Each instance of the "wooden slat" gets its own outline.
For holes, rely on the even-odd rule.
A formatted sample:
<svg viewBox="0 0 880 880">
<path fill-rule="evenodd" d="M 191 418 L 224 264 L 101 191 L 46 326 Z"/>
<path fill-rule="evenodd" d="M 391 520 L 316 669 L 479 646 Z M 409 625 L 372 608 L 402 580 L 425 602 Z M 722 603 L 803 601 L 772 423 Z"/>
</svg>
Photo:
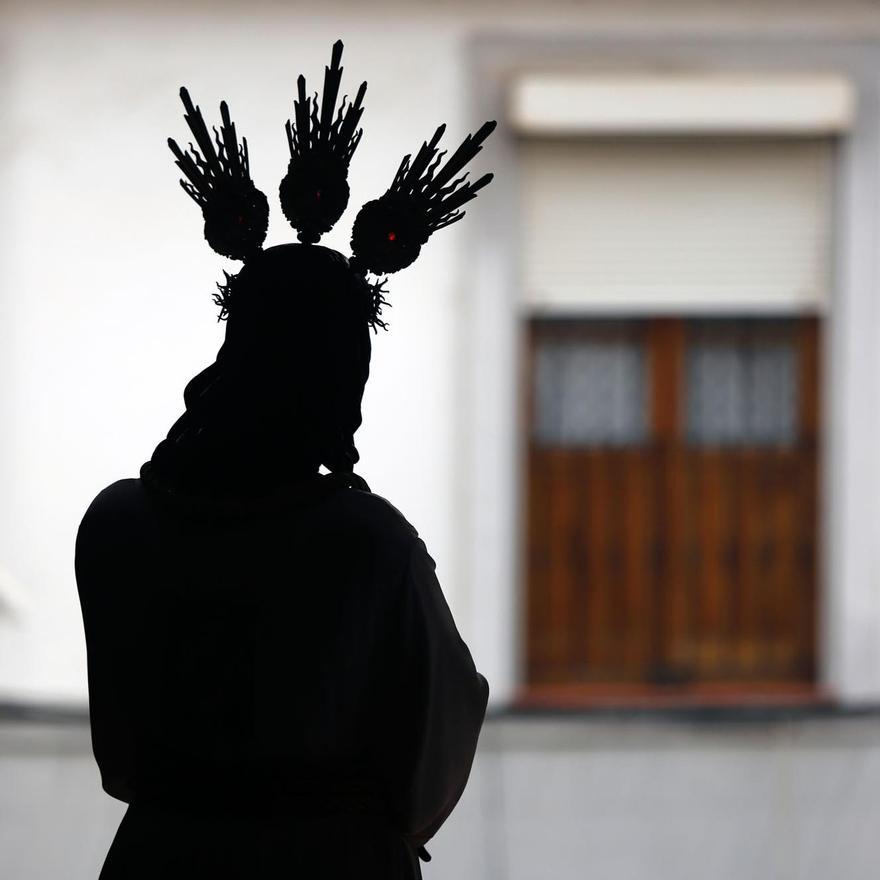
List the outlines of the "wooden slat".
<svg viewBox="0 0 880 880">
<path fill-rule="evenodd" d="M 547 457 L 545 453 L 532 449 L 529 454 L 527 497 L 528 570 L 527 577 L 527 672 L 529 681 L 544 681 L 549 665 L 548 641 L 550 637 L 550 627 L 548 621 L 547 580 L 550 566 L 549 541 L 548 535 L 550 526 L 549 503 L 549 487 Z"/>
<path fill-rule="evenodd" d="M 784 677 L 786 646 L 786 619 L 790 611 L 786 601 L 788 571 L 787 556 L 792 537 L 791 532 L 790 500 L 787 492 L 789 477 L 786 472 L 790 463 L 790 454 L 780 453 L 767 453 L 767 475 L 763 503 L 767 512 L 770 547 L 770 555 L 765 586 L 766 594 L 764 626 L 765 652 L 767 674 L 772 677 Z"/>
<path fill-rule="evenodd" d="M 773 669 L 770 653 L 770 641 L 772 640 L 773 600 L 774 553 L 773 512 L 769 490 L 772 482 L 772 464 L 765 455 L 759 455 L 758 463 L 759 504 L 752 513 L 757 523 L 758 539 L 757 549 L 758 557 L 758 618 L 756 635 L 759 647 L 759 675 L 766 678 L 773 676 Z"/>
<path fill-rule="evenodd" d="M 653 392 L 652 433 L 657 471 L 657 495 L 654 510 L 657 526 L 657 562 L 654 606 L 657 612 L 653 644 L 653 678 L 659 682 L 678 680 L 688 673 L 691 606 L 689 599 L 686 547 L 687 543 L 687 463 L 683 446 L 683 419 L 682 388 L 684 372 L 684 324 L 680 319 L 665 318 L 650 322 L 648 341 L 651 354 Z"/>
<path fill-rule="evenodd" d="M 625 677 L 625 646 L 627 635 L 625 584 L 625 534 L 628 527 L 624 515 L 624 474 L 628 464 L 625 452 L 617 451 L 607 456 L 606 509 L 605 589 L 608 614 L 608 638 L 606 644 L 606 666 L 616 677 Z"/>
<path fill-rule="evenodd" d="M 832 696 L 811 682 L 788 682 L 732 679 L 724 682 L 693 682 L 659 687 L 637 683 L 572 683 L 560 685 L 534 685 L 525 687 L 514 700 L 514 707 L 527 709 L 544 708 L 566 709 L 599 708 L 704 708 L 781 706 L 804 707 L 833 707 L 836 703 Z"/>
<path fill-rule="evenodd" d="M 739 457 L 739 482 L 742 502 L 738 512 L 740 560 L 740 595 L 736 659 L 737 665 L 746 679 L 760 675 L 760 635 L 759 631 L 761 592 L 761 574 L 760 555 L 761 527 L 756 511 L 761 509 L 762 500 L 760 486 L 759 453 L 755 450 L 743 450 Z"/>
<path fill-rule="evenodd" d="M 724 595 L 729 586 L 725 561 L 725 544 L 726 532 L 725 513 L 726 499 L 724 489 L 725 463 L 718 453 L 701 452 L 692 454 L 699 475 L 699 487 L 696 500 L 699 523 L 701 569 L 699 576 L 699 602 L 697 610 L 698 647 L 695 674 L 704 681 L 715 677 L 721 661 L 722 649 L 721 638 Z"/>
<path fill-rule="evenodd" d="M 576 579 L 576 610 L 570 622 L 573 632 L 568 668 L 569 680 L 582 680 L 588 677 L 591 669 L 590 653 L 595 647 L 593 613 L 591 602 L 595 587 L 591 575 L 591 564 L 596 551 L 587 537 L 591 500 L 593 493 L 593 472 L 590 454 L 579 450 L 574 456 L 569 475 L 569 482 L 576 487 L 577 523 L 573 550 L 576 560 L 576 569 L 573 575 Z"/>
<path fill-rule="evenodd" d="M 798 480 L 799 494 L 798 498 L 801 517 L 798 540 L 795 579 L 800 588 L 797 602 L 792 610 L 796 643 L 796 678 L 803 680 L 815 679 L 816 673 L 816 655 L 817 629 L 816 622 L 818 587 L 818 556 L 819 552 L 818 529 L 818 469 L 815 449 L 801 453 Z"/>
<path fill-rule="evenodd" d="M 798 323 L 797 336 L 799 359 L 799 426 L 800 442 L 814 445 L 818 442 L 820 420 L 819 357 L 819 326 L 817 318 L 807 318 Z"/>
<path fill-rule="evenodd" d="M 607 552 L 608 538 L 607 501 L 609 492 L 607 468 L 600 452 L 588 453 L 590 481 L 590 492 L 588 500 L 588 512 L 585 524 L 585 538 L 589 548 L 587 571 L 588 598 L 588 661 L 592 677 L 602 673 L 607 674 L 607 662 L 609 634 L 609 613 L 607 575 Z"/>
<path fill-rule="evenodd" d="M 800 516 L 795 552 L 795 580 L 800 586 L 798 600 L 792 611 L 796 647 L 795 676 L 803 681 L 816 677 L 816 658 L 819 555 L 819 525 L 820 493 L 819 478 L 822 450 L 820 431 L 823 390 L 820 385 L 820 327 L 818 319 L 812 318 L 800 322 L 800 414 L 801 424 L 800 451 L 798 460 L 797 493 Z"/>
<path fill-rule="evenodd" d="M 654 503 L 651 476 L 652 461 L 648 453 L 638 450 L 629 454 L 624 464 L 620 494 L 623 501 L 622 515 L 624 551 L 623 615 L 624 638 L 621 665 L 627 680 L 644 681 L 649 673 L 650 621 L 653 615 L 652 596 L 653 589 L 652 556 L 654 533 L 652 512 Z"/>
<path fill-rule="evenodd" d="M 576 494 L 570 478 L 570 466 L 574 455 L 566 449 L 547 453 L 550 458 L 550 475 L 548 496 L 550 528 L 548 537 L 550 566 L 546 579 L 549 606 L 547 619 L 549 652 L 549 673 L 553 680 L 565 680 L 572 653 L 574 635 L 571 624 L 574 607 L 574 564 L 576 560 L 572 552 L 575 539 L 579 539 L 578 526 L 575 517 L 577 511 Z"/>
<path fill-rule="evenodd" d="M 649 357 L 651 385 L 651 432 L 653 441 L 662 445 L 681 443 L 683 431 L 682 385 L 684 346 L 684 327 L 681 319 L 661 318 L 650 321 L 645 338 Z"/>
</svg>

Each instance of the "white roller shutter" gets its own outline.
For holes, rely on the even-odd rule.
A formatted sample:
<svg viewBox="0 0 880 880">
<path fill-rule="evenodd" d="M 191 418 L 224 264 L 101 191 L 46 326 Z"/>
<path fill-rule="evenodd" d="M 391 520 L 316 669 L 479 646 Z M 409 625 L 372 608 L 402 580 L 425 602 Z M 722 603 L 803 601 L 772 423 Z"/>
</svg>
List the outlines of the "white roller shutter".
<svg viewBox="0 0 880 880">
<path fill-rule="evenodd" d="M 855 89 L 845 77 L 827 73 L 724 73 L 653 73 L 603 74 L 527 73 L 512 80 L 509 96 L 509 124 L 520 133 L 543 136 L 582 134 L 624 134 L 640 136 L 655 134 L 701 135 L 714 134 L 814 135 L 843 133 L 851 127 L 856 111 Z"/>
<path fill-rule="evenodd" d="M 626 310 L 671 311 L 808 311 L 820 309 L 828 299 L 830 270 L 831 180 L 832 139 L 673 138 L 663 139 L 525 139 L 520 142 L 523 201 L 521 235 L 523 291 L 527 305 L 540 311 Z"/>
</svg>

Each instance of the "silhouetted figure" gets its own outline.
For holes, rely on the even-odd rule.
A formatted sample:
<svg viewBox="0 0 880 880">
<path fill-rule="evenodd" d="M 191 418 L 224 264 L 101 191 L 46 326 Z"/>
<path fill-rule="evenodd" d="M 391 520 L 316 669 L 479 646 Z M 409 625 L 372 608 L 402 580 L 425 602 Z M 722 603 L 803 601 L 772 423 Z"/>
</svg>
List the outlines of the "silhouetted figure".
<svg viewBox="0 0 880 880">
<path fill-rule="evenodd" d="M 83 518 L 77 539 L 76 571 L 86 633 L 93 746 L 106 792 L 130 804 L 103 867 L 103 880 L 122 878 L 419 878 L 419 855 L 456 804 L 467 782 L 489 689 L 456 630 L 425 545 L 403 515 L 353 474 L 362 395 L 369 371 L 372 330 L 382 325 L 383 287 L 365 274 L 395 271 L 412 262 L 431 232 L 463 216 L 459 209 L 491 176 L 472 184 L 456 178 L 495 124 L 486 125 L 441 166 L 436 147 L 443 127 L 412 161 L 406 156 L 388 192 L 362 208 L 354 225 L 351 260 L 316 244 L 348 204 L 347 168 L 358 139 L 364 83 L 354 103 L 336 110 L 342 43 L 336 43 L 320 107 L 300 83 L 294 124 L 287 125 L 292 160 L 279 190 L 285 215 L 299 230 L 300 243 L 260 250 L 267 230 L 268 202 L 251 182 L 246 141 L 240 146 L 224 102 L 221 128 L 212 141 L 200 112 L 181 89 L 195 143 L 186 154 L 171 140 L 185 189 L 203 209 L 206 239 L 220 253 L 246 262 L 215 297 L 228 324 L 216 361 L 189 382 L 184 393 L 186 409 L 136 478 L 118 481 L 99 494 Z"/>
</svg>

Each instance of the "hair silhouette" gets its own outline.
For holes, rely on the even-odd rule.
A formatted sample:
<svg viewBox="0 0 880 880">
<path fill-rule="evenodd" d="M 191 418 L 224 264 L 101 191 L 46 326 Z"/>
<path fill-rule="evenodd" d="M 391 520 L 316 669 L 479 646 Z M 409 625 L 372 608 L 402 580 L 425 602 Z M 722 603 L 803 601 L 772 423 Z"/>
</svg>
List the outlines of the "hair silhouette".
<svg viewBox="0 0 880 880">
<path fill-rule="evenodd" d="M 351 271 L 339 253 L 316 245 L 288 244 L 257 253 L 230 283 L 233 293 L 225 340 L 215 362 L 189 382 L 184 393 L 186 409 L 141 473 L 147 479 L 189 494 L 263 494 L 274 484 L 295 480 L 323 465 L 330 471 L 350 472 L 359 457 L 352 439 L 361 422 L 361 401 L 369 372 L 371 344 L 364 279 Z"/>
</svg>

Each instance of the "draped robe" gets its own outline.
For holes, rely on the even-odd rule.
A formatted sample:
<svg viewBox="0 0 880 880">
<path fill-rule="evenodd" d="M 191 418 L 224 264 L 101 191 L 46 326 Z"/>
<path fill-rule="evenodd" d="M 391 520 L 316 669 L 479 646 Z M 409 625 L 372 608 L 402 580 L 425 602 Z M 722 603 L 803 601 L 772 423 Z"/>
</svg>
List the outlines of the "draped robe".
<svg viewBox="0 0 880 880">
<path fill-rule="evenodd" d="M 140 878 L 274 878 L 411 880 L 421 877 L 419 856 L 458 802 L 469 777 L 489 690 L 459 634 L 436 577 L 434 562 L 413 526 L 390 503 L 340 476 L 313 474 L 261 499 L 230 502 L 161 493 L 142 479 L 119 480 L 100 493 L 86 512 L 76 539 L 76 574 L 87 644 L 92 742 L 105 791 L 129 805 L 104 864 L 101 880 Z"/>
</svg>

